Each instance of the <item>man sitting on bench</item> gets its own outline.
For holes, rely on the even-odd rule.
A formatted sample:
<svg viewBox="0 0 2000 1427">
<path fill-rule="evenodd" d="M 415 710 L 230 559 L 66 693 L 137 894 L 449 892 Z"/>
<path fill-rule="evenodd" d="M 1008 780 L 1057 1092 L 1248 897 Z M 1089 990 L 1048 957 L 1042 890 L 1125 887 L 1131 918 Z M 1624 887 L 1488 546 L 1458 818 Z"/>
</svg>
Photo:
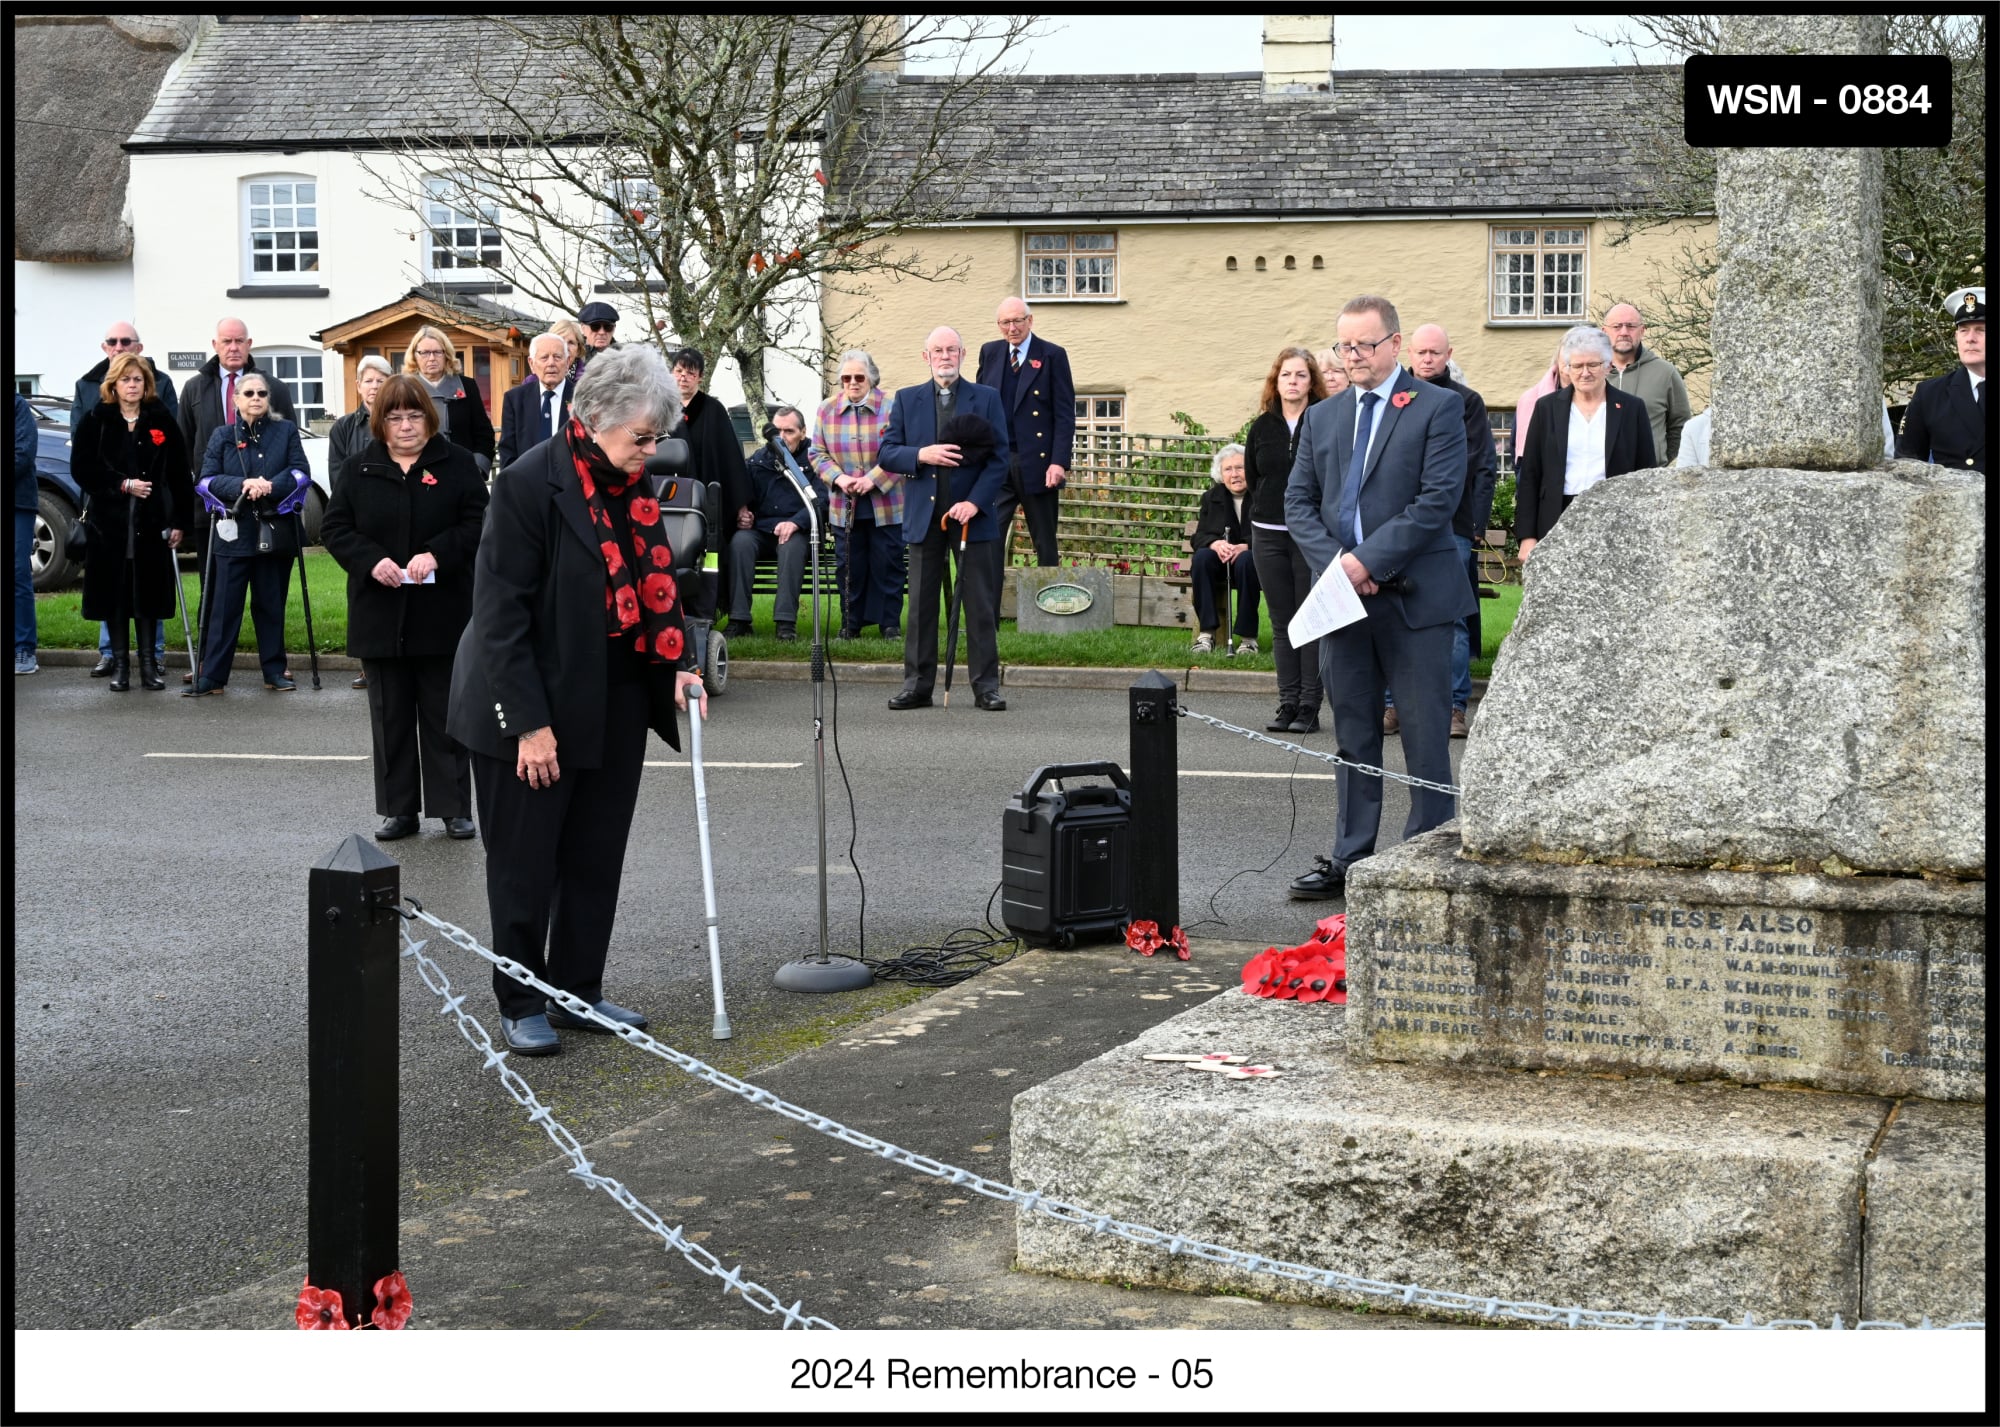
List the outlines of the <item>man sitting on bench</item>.
<svg viewBox="0 0 2000 1427">
<path fill-rule="evenodd" d="M 752 595 L 757 562 L 776 560 L 777 586 L 773 612 L 777 639 L 793 641 L 813 526 L 799 492 L 769 443 L 746 461 L 751 490 L 752 528 L 733 531 L 730 537 L 730 620 L 723 633 L 731 638 L 751 634 Z M 780 406 L 773 412 L 773 427 L 813 489 L 821 529 L 828 516 L 828 491 L 811 464 L 804 416 L 794 407 Z"/>
</svg>

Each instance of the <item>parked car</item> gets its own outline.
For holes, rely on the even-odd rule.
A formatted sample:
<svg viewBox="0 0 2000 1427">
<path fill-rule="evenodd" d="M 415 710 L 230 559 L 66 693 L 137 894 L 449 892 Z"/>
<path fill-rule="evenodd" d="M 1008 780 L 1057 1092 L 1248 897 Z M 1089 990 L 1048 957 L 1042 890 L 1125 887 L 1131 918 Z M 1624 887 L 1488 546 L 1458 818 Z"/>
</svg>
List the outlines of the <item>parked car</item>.
<svg viewBox="0 0 2000 1427">
<path fill-rule="evenodd" d="M 65 550 L 72 526 L 80 519 L 84 503 L 83 493 L 71 475 L 69 416 L 71 401 L 60 397 L 33 394 L 28 400 L 35 413 L 38 438 L 36 462 L 38 501 L 31 560 L 35 591 L 60 590 L 80 578 L 80 570 L 71 563 Z"/>
<path fill-rule="evenodd" d="M 69 414 L 72 404 L 70 399 L 46 394 L 27 397 L 36 415 L 39 442 L 37 455 L 38 507 L 31 561 L 36 592 L 62 589 L 80 579 L 81 572 L 68 557 L 66 547 L 71 527 L 81 518 L 85 497 L 71 475 Z M 315 487 L 302 512 L 306 544 L 316 546 L 330 493 L 327 439 L 302 432 L 302 441 Z M 197 515 L 197 529 L 181 551 L 182 566 L 196 568 L 206 532 L 206 521 Z"/>
</svg>

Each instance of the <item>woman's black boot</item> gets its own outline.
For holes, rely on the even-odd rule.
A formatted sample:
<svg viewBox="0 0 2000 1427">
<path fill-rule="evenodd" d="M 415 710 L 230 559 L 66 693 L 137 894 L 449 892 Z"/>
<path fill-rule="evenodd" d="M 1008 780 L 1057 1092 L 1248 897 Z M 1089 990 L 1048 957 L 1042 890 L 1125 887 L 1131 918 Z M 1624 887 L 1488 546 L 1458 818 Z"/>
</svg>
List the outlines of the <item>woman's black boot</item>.
<svg viewBox="0 0 2000 1427">
<path fill-rule="evenodd" d="M 130 660 L 127 642 L 129 627 L 121 620 L 112 630 L 112 645 L 111 650 L 112 668 L 108 686 L 112 691 L 123 692 L 130 690 Z"/>
<path fill-rule="evenodd" d="M 139 620 L 137 624 L 137 656 L 142 687 L 152 692 L 165 689 L 165 682 L 157 653 L 158 622 L 153 620 Z"/>
</svg>

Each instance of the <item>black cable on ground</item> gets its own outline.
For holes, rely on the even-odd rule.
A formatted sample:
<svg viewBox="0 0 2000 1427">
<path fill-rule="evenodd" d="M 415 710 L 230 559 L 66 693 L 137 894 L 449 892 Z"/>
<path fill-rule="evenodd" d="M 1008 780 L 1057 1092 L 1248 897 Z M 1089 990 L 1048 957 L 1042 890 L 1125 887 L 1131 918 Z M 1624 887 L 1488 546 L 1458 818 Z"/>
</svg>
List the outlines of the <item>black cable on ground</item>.
<svg viewBox="0 0 2000 1427">
<path fill-rule="evenodd" d="M 832 693 L 829 721 L 833 750 L 850 812 L 850 838 L 846 855 L 858 881 L 860 903 L 857 915 L 857 960 L 870 969 L 876 979 L 937 988 L 955 985 L 991 967 L 1003 964 L 1026 949 L 1019 939 L 993 923 L 990 909 L 1001 888 L 998 884 L 989 896 L 985 912 L 986 930 L 966 926 L 955 930 L 939 945 L 913 947 L 894 957 L 871 959 L 865 955 L 866 888 L 855 852 L 858 841 L 858 815 L 851 783 L 846 773 L 838 739 L 838 689 L 835 662 L 828 654 L 824 663 Z"/>
<path fill-rule="evenodd" d="M 1210 916 L 1184 926 L 1182 931 L 1191 932 L 1194 928 L 1212 924 L 1226 927 L 1230 925 L 1220 914 L 1215 902 L 1226 888 L 1243 875 L 1261 875 L 1277 865 L 1288 852 L 1295 836 L 1297 812 L 1296 779 L 1302 755 L 1295 752 L 1293 767 L 1287 781 L 1287 788 L 1290 801 L 1291 817 L 1285 844 L 1271 860 L 1261 868 L 1246 868 L 1233 873 L 1220 884 L 1207 900 Z"/>
</svg>

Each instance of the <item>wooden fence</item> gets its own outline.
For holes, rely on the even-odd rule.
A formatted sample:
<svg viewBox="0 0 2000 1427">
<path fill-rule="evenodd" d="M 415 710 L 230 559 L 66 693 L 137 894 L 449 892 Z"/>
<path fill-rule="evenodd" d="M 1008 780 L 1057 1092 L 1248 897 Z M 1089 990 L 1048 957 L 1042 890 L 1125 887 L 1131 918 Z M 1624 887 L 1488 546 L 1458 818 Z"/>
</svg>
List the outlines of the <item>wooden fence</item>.
<svg viewBox="0 0 2000 1427">
<path fill-rule="evenodd" d="M 1167 576 L 1186 558 L 1185 526 L 1196 517 L 1203 492 L 1211 483 L 1211 458 L 1228 438 L 1097 432 L 1087 450 L 1079 445 L 1059 506 L 1058 541 L 1061 560 L 1065 565 L 1106 566 L 1124 574 Z M 1018 516 L 1010 538 L 1011 563 L 1032 563 L 1033 551 L 1023 517 Z"/>
</svg>

